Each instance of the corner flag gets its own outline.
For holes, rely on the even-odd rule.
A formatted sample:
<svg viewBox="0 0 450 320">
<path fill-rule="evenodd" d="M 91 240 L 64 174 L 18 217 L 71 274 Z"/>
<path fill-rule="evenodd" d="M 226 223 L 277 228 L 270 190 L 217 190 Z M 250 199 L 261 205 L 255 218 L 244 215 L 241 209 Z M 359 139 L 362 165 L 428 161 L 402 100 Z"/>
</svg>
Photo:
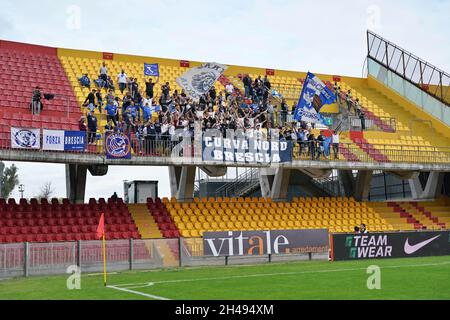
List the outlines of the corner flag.
<svg viewBox="0 0 450 320">
<path fill-rule="evenodd" d="M 106 263 L 106 248 L 105 229 L 105 220 L 104 213 L 102 213 L 100 218 L 98 227 L 97 228 L 97 232 L 96 234 L 98 239 L 102 239 L 102 246 L 103 264 L 104 284 L 106 288 L 107 282 Z"/>
<path fill-rule="evenodd" d="M 97 228 L 96 235 L 98 239 L 102 239 L 104 237 L 105 233 L 105 227 L 104 214 L 103 212 L 100 218 L 99 223 L 99 224 Z"/>
</svg>

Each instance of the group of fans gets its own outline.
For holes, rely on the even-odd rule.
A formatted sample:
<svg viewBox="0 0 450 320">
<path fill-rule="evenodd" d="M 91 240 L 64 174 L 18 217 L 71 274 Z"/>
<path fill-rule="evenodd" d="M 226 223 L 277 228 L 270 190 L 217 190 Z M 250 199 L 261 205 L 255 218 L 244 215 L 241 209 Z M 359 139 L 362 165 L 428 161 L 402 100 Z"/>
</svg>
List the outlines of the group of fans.
<svg viewBox="0 0 450 320">
<path fill-rule="evenodd" d="M 245 89 L 243 93 L 230 83 L 225 84 L 225 90 L 218 92 L 214 86 L 206 94 L 194 99 L 188 96 L 184 91 L 172 90 L 168 81 L 162 85 L 159 99 L 155 93 L 155 87 L 159 80 L 145 79 L 145 88 L 140 88 L 136 78 L 128 77 L 124 69 L 117 77 L 117 83 L 124 98 L 116 97 L 114 84 L 109 75 L 106 64 L 102 64 L 98 79 L 94 81 L 95 86 L 85 99 L 83 106 L 88 109 L 87 116 L 80 119 L 80 130 L 88 131 L 88 143 L 93 144 L 97 140 L 98 121 L 95 115 L 95 108 L 101 113 L 106 113 L 107 122 L 104 132 L 122 132 L 131 134 L 133 139 L 138 141 L 145 146 L 150 145 L 152 141 L 171 141 L 175 133 L 188 137 L 193 137 L 195 124 L 201 123 L 202 130 L 214 129 L 220 130 L 225 138 L 227 130 L 244 130 L 247 136 L 268 139 L 275 134 L 282 140 L 298 142 L 300 156 L 316 159 L 329 157 L 332 146 L 335 159 L 339 157 L 339 135 L 334 133 L 331 140 L 323 135 L 315 136 L 312 132 L 314 124 L 303 123 L 289 120 L 289 108 L 284 98 L 274 97 L 271 93 L 271 84 L 267 77 L 259 77 L 253 80 L 247 74 L 240 78 Z M 91 88 L 91 81 L 86 73 L 78 80 L 83 87 Z M 275 106 L 274 102 L 279 102 L 279 109 Z M 148 147 L 140 149 L 148 152 Z"/>
</svg>

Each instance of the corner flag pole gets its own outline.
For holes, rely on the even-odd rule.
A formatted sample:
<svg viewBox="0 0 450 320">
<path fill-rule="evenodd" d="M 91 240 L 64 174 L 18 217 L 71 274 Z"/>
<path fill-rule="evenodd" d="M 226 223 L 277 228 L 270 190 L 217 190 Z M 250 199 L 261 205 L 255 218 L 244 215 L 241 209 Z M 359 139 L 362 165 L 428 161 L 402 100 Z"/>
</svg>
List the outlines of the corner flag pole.
<svg viewBox="0 0 450 320">
<path fill-rule="evenodd" d="M 103 261 L 103 267 L 104 283 L 105 288 L 107 285 L 107 280 L 106 263 L 106 244 L 105 233 L 103 233 L 102 239 L 102 243 Z"/>
<path fill-rule="evenodd" d="M 105 217 L 104 213 L 102 213 L 99 220 L 99 224 L 97 228 L 97 239 L 102 239 L 102 246 L 103 266 L 104 285 L 106 288 L 107 284 L 106 261 L 106 247 L 105 228 Z"/>
</svg>

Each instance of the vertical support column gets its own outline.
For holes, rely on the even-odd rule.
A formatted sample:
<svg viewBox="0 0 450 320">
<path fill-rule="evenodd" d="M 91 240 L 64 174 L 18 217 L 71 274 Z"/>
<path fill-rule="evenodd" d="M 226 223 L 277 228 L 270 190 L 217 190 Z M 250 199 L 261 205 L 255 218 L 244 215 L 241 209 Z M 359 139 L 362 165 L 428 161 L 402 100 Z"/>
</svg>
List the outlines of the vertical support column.
<svg viewBox="0 0 450 320">
<path fill-rule="evenodd" d="M 444 180 L 445 173 L 441 172 L 430 172 L 424 189 L 421 183 L 419 177 L 415 177 L 414 179 L 409 179 L 409 182 L 412 195 L 412 198 L 417 200 L 422 199 L 434 199 L 438 198 L 441 192 Z"/>
<path fill-rule="evenodd" d="M 361 201 L 367 201 L 370 191 L 371 183 L 373 172 L 372 170 L 360 170 L 357 175 L 355 185 L 355 191 L 354 196 L 356 200 Z"/>
<path fill-rule="evenodd" d="M 30 243 L 26 242 L 24 244 L 24 277 L 28 277 L 29 275 L 29 244 Z"/>
<path fill-rule="evenodd" d="M 196 168 L 195 166 L 191 166 L 177 167 L 171 166 L 173 167 L 169 167 L 169 176 L 170 182 L 171 194 L 179 200 L 188 200 L 193 199 L 194 195 L 194 188 Z"/>
<path fill-rule="evenodd" d="M 272 185 L 271 196 L 272 199 L 287 199 L 287 194 L 288 190 L 291 171 L 291 169 L 282 168 L 278 168 L 275 173 L 274 180 Z"/>
<path fill-rule="evenodd" d="M 3 183 L 2 185 L 4 171 L 5 165 L 1 160 L 0 162 L 0 198 L 3 198 L 2 190 L 3 188 Z"/>
<path fill-rule="evenodd" d="M 353 172 L 350 170 L 340 170 L 339 169 L 338 174 L 339 179 L 342 183 L 345 195 L 345 196 L 349 197 L 354 195 L 354 188 L 355 180 L 354 182 Z"/>
<path fill-rule="evenodd" d="M 129 241 L 129 270 L 133 270 L 134 253 L 134 241 L 135 240 L 131 239 Z"/>
<path fill-rule="evenodd" d="M 182 239 L 180 236 L 178 239 L 178 240 L 179 258 L 178 256 L 179 260 L 179 266 L 180 268 L 183 267 L 182 254 L 183 247 L 182 246 Z"/>
<path fill-rule="evenodd" d="M 271 195 L 271 187 L 273 179 L 273 172 L 270 171 L 272 170 L 266 169 L 259 169 L 260 173 L 259 177 L 260 183 L 261 194 L 263 198 L 269 198 Z"/>
<path fill-rule="evenodd" d="M 80 269 L 81 267 L 81 240 L 77 241 L 77 265 Z"/>
<path fill-rule="evenodd" d="M 66 164 L 66 190 L 67 198 L 73 203 L 78 204 L 82 204 L 84 203 L 86 183 L 86 179 L 88 167 L 84 165 Z"/>
<path fill-rule="evenodd" d="M 409 179 L 408 182 L 410 187 L 412 199 L 419 199 L 423 193 L 423 188 L 421 183 L 419 177 L 414 177 L 413 179 Z"/>
</svg>

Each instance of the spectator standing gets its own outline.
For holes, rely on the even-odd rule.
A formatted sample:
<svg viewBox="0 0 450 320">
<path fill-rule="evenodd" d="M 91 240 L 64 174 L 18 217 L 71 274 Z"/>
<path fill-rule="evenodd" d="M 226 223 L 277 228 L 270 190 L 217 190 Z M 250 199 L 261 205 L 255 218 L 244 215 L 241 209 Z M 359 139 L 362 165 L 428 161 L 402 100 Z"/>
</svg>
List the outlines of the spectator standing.
<svg viewBox="0 0 450 320">
<path fill-rule="evenodd" d="M 130 92 L 127 92 L 123 99 L 122 110 L 122 115 L 127 109 L 127 108 L 131 106 L 133 100 Z"/>
<path fill-rule="evenodd" d="M 365 131 L 366 128 L 365 123 L 365 114 L 362 112 L 360 112 L 359 119 L 360 117 L 361 126 L 361 130 L 364 131 Z"/>
<path fill-rule="evenodd" d="M 102 90 L 98 90 L 95 95 L 96 95 L 97 102 L 98 108 L 100 113 L 102 113 L 103 101 L 103 97 L 101 91 Z"/>
<path fill-rule="evenodd" d="M 116 101 L 113 100 L 112 103 L 108 103 L 106 107 L 105 108 L 107 115 L 107 122 L 112 121 L 116 127 L 117 125 L 117 116 L 118 110 L 117 106 Z"/>
<path fill-rule="evenodd" d="M 40 87 L 37 86 L 33 91 L 32 98 L 32 114 L 35 115 L 39 115 L 41 111 L 42 107 L 41 103 L 42 95 L 41 90 L 40 92 Z"/>
<path fill-rule="evenodd" d="M 97 119 L 94 114 L 94 112 L 90 112 L 87 117 L 88 129 L 88 143 L 91 144 L 95 144 L 96 139 L 97 127 L 98 123 Z"/>
<path fill-rule="evenodd" d="M 103 62 L 102 66 L 100 68 L 100 78 L 103 82 L 105 89 L 107 88 L 108 78 L 108 69 L 105 62 Z"/>
<path fill-rule="evenodd" d="M 226 85 L 226 98 L 230 97 L 233 93 L 234 89 L 234 86 L 230 83 Z"/>
<path fill-rule="evenodd" d="M 148 99 L 153 99 L 154 95 L 154 87 L 159 81 L 159 77 L 156 82 L 153 82 L 152 78 L 148 78 L 150 79 L 147 81 L 145 81 L 146 89 L 146 94 Z"/>
<path fill-rule="evenodd" d="M 339 86 L 337 82 L 335 82 L 334 87 L 334 91 L 336 98 L 337 104 L 338 102 L 339 110 L 341 107 L 341 87 Z"/>
<path fill-rule="evenodd" d="M 125 91 L 127 84 L 128 77 L 127 76 L 124 69 L 123 68 L 121 72 L 118 76 L 118 79 L 119 89 L 123 95 L 124 90 Z"/>
<path fill-rule="evenodd" d="M 167 83 L 161 87 L 164 98 L 167 100 L 169 99 L 170 91 L 171 91 L 170 84 L 169 82 L 165 82 Z"/>
<path fill-rule="evenodd" d="M 248 74 L 246 74 L 243 78 L 244 92 L 246 98 L 249 98 L 250 96 L 250 92 L 252 84 L 252 80 Z"/>
<path fill-rule="evenodd" d="M 318 147 L 317 154 L 317 160 L 320 160 L 320 157 L 323 155 L 326 160 L 326 157 L 324 147 L 324 143 L 325 139 L 322 132 L 320 132 L 319 136 L 317 138 L 317 143 Z"/>
<path fill-rule="evenodd" d="M 289 108 L 286 102 L 285 98 L 283 98 L 281 104 L 281 124 L 284 126 L 287 120 L 288 108 Z"/>
<path fill-rule="evenodd" d="M 349 113 L 351 110 L 351 108 L 353 104 L 353 102 L 351 90 L 348 90 L 348 93 L 346 95 L 346 99 L 348 110 Z"/>
<path fill-rule="evenodd" d="M 358 116 L 361 114 L 361 106 L 359 100 L 359 98 L 357 98 L 354 103 L 355 114 Z"/>
<path fill-rule="evenodd" d="M 338 160 L 339 158 L 339 147 L 340 139 L 339 134 L 338 132 L 334 132 L 332 136 L 332 146 L 334 155 L 334 159 Z"/>
<path fill-rule="evenodd" d="M 144 124 L 145 124 L 150 120 L 152 112 L 151 110 L 150 103 L 148 102 L 146 102 L 143 108 L 143 116 Z"/>
<path fill-rule="evenodd" d="M 94 88 L 88 95 L 85 100 L 83 104 L 83 106 L 88 107 L 89 111 L 89 112 L 93 112 L 95 109 L 95 103 L 96 95 L 95 97 L 96 91 Z"/>
</svg>

